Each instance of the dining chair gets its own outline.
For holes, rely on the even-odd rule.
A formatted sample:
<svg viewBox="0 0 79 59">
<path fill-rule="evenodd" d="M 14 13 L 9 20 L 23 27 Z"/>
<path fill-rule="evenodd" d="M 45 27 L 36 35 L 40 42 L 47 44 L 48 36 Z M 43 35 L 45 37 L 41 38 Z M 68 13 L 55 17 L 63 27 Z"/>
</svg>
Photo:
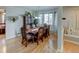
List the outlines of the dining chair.
<svg viewBox="0 0 79 59">
<path fill-rule="evenodd" d="M 43 43 L 43 35 L 44 29 L 45 28 L 41 27 L 38 29 L 38 34 L 37 39 L 38 43 L 40 39 Z"/>
<path fill-rule="evenodd" d="M 22 39 L 22 44 L 24 44 L 27 48 L 27 45 L 30 39 L 31 40 L 33 44 L 34 40 L 34 36 L 33 33 L 30 32 L 26 33 L 28 31 L 26 29 L 22 27 L 21 29 Z"/>
<path fill-rule="evenodd" d="M 50 26 L 49 24 L 47 30 L 48 36 L 50 36 Z"/>
<path fill-rule="evenodd" d="M 21 43 L 26 46 L 27 46 L 27 42 L 25 41 L 27 41 L 25 29 L 23 26 L 21 29 L 22 41 Z"/>
</svg>

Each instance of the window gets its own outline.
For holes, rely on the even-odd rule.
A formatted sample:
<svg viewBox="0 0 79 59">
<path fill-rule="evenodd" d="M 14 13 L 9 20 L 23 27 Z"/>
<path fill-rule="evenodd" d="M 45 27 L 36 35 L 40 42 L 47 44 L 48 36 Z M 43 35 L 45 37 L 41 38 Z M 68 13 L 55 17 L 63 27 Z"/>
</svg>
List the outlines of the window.
<svg viewBox="0 0 79 59">
<path fill-rule="evenodd" d="M 44 14 L 44 23 L 48 24 L 49 23 L 48 20 L 49 22 L 48 16 L 49 18 L 48 14 Z"/>
<path fill-rule="evenodd" d="M 57 12 L 55 13 L 45 13 L 39 14 L 39 22 L 38 22 L 40 26 L 41 23 L 41 25 L 45 23 L 49 25 L 50 25 L 50 29 L 51 31 L 55 30 L 56 32 L 57 26 Z"/>
<path fill-rule="evenodd" d="M 51 13 L 47 14 L 44 14 L 44 23 L 52 25 L 53 21 L 53 14 Z"/>
<path fill-rule="evenodd" d="M 49 14 L 49 24 L 52 25 L 53 23 L 53 14 Z"/>
<path fill-rule="evenodd" d="M 43 20 L 43 14 L 40 14 L 38 18 L 39 18 L 39 23 L 38 21 L 39 25 L 42 25 L 43 21 L 42 18 Z"/>
<path fill-rule="evenodd" d="M 45 24 L 53 25 L 54 19 L 54 13 L 45 13 L 47 14 L 43 13 L 45 14 L 39 14 L 39 24 L 42 24 L 47 23 Z"/>
</svg>

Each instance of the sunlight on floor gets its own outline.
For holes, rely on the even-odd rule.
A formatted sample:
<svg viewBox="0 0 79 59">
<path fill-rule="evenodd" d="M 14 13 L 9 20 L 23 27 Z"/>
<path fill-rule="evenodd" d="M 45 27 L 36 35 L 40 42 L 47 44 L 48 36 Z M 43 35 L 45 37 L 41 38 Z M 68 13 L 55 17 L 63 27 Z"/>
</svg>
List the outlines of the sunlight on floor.
<svg viewBox="0 0 79 59">
<path fill-rule="evenodd" d="M 5 39 L 1 40 L 0 41 L 0 53 L 5 53 L 6 51 Z"/>
</svg>

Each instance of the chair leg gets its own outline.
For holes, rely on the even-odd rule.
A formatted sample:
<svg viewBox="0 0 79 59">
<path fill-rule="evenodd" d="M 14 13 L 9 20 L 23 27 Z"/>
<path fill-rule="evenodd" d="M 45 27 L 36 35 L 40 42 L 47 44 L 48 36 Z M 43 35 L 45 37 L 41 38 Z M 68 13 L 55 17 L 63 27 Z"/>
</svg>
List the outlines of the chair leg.
<svg viewBox="0 0 79 59">
<path fill-rule="evenodd" d="M 21 43 L 24 44 L 25 38 L 24 40 L 23 38 Z"/>
<path fill-rule="evenodd" d="M 26 47 L 27 47 L 28 41 L 26 41 L 25 46 Z"/>
<path fill-rule="evenodd" d="M 34 38 L 33 36 L 32 43 L 34 43 Z"/>
<path fill-rule="evenodd" d="M 39 40 L 37 40 L 37 45 L 39 45 Z"/>
<path fill-rule="evenodd" d="M 41 41 L 43 42 L 43 37 L 41 37 Z"/>
<path fill-rule="evenodd" d="M 37 43 L 38 46 L 39 44 L 39 36 L 36 41 Z"/>
<path fill-rule="evenodd" d="M 45 34 L 45 39 L 47 36 L 47 34 Z"/>
<path fill-rule="evenodd" d="M 23 39 L 21 43 L 23 44 Z"/>
</svg>

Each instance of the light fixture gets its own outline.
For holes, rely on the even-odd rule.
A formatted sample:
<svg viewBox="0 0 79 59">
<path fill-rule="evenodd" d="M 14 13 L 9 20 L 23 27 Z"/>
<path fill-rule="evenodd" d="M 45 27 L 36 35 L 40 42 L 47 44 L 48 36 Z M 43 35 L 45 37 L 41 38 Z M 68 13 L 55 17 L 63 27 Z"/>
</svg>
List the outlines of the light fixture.
<svg viewBox="0 0 79 59">
<path fill-rule="evenodd" d="M 66 20 L 66 18 L 62 18 L 62 20 Z"/>
<path fill-rule="evenodd" d="M 6 14 L 6 10 L 2 9 L 0 9 L 0 14 L 4 14 L 5 15 Z"/>
</svg>

